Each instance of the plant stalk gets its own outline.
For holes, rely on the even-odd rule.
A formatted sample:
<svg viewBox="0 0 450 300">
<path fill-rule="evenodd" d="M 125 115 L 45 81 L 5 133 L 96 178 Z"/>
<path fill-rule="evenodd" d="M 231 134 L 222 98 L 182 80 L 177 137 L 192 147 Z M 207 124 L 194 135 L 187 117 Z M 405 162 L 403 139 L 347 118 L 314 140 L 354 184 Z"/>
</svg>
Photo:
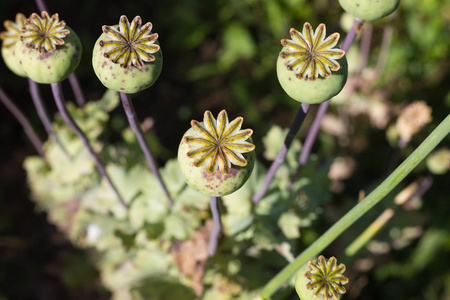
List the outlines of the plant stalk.
<svg viewBox="0 0 450 300">
<path fill-rule="evenodd" d="M 104 166 L 95 152 L 90 143 L 87 137 L 81 129 L 76 123 L 71 116 L 66 107 L 61 85 L 60 83 L 52 83 L 51 86 L 52 90 L 56 103 L 61 115 L 65 121 L 72 129 L 82 141 L 86 149 L 87 149 L 94 161 L 98 170 L 101 174 L 107 181 L 114 192 L 116 194 L 120 204 L 125 208 L 128 208 L 124 200 L 108 174 Z"/>
<path fill-rule="evenodd" d="M 167 198 L 169 204 L 169 208 L 173 206 L 173 201 L 165 184 L 161 176 L 159 171 L 155 160 L 148 145 L 143 132 L 141 128 L 131 99 L 129 95 L 121 92 L 120 94 L 123 106 L 130 125 L 137 138 L 141 148 L 144 154 L 148 164 L 152 172 L 156 177 Z"/>
<path fill-rule="evenodd" d="M 83 94 L 83 92 L 81 88 L 78 80 L 74 73 L 71 73 L 68 78 L 73 92 L 75 96 L 75 99 L 78 105 L 78 106 L 82 108 L 85 104 L 85 98 Z"/>
<path fill-rule="evenodd" d="M 346 214 L 298 256 L 293 262 L 288 265 L 264 286 L 260 294 L 261 298 L 266 299 L 275 293 L 281 286 L 284 283 L 292 277 L 298 269 L 312 257 L 316 255 L 324 249 L 348 228 L 375 205 L 379 202 L 409 174 L 450 132 L 450 115 L 448 115 L 430 135 L 423 141 L 421 145 L 374 190 L 364 199 Z"/>
<path fill-rule="evenodd" d="M 208 253 L 209 257 L 211 257 L 215 255 L 221 230 L 222 230 L 221 216 L 220 211 L 219 204 L 219 200 L 218 198 L 214 196 L 210 196 L 210 208 L 211 210 L 214 223 L 210 236 L 208 248 Z"/>
<path fill-rule="evenodd" d="M 281 149 L 275 159 L 272 163 L 263 183 L 263 184 L 259 191 L 254 195 L 252 199 L 254 203 L 258 203 L 267 191 L 272 180 L 276 172 L 283 162 L 292 142 L 299 130 L 309 110 L 310 104 L 302 103 L 300 108 L 297 113 L 293 122 L 291 125 Z"/>
<path fill-rule="evenodd" d="M 40 94 L 39 88 L 38 84 L 34 81 L 28 78 L 32 99 L 39 117 L 45 128 L 47 132 L 47 134 L 55 139 L 55 141 L 66 156 L 71 159 L 69 154 L 60 140 L 54 131 L 50 120 L 46 110 L 45 105 Z"/>
<path fill-rule="evenodd" d="M 363 231 L 344 251 L 347 256 L 351 257 L 357 253 L 363 247 L 383 228 L 394 215 L 399 206 L 404 204 L 409 201 L 413 199 L 420 198 L 427 191 L 431 188 L 433 181 L 432 175 L 430 174 L 425 178 L 411 195 L 401 203 L 396 203 L 392 207 L 388 208 L 370 225 Z"/>
<path fill-rule="evenodd" d="M 40 156 L 44 157 L 44 153 L 43 146 L 41 141 L 35 132 L 30 123 L 26 117 L 22 112 L 11 100 L 8 95 L 7 95 L 0 86 L 0 100 L 13 115 L 21 125 L 34 147 L 37 152 Z"/>
</svg>

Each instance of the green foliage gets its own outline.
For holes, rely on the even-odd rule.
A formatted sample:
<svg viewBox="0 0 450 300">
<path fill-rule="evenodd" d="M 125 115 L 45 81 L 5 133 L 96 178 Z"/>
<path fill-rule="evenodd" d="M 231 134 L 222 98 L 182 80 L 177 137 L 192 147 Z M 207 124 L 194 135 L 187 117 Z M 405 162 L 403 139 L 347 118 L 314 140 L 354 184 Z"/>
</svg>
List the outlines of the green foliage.
<svg viewBox="0 0 450 300">
<path fill-rule="evenodd" d="M 41 209 L 47 211 L 49 217 L 77 246 L 96 250 L 95 256 L 103 284 L 112 291 L 115 298 L 120 299 L 128 295 L 136 299 L 147 299 L 149 294 L 154 299 L 175 299 L 181 295 L 186 299 L 195 299 L 193 275 L 182 268 L 176 257 L 183 255 L 185 260 L 194 259 L 187 253 L 179 252 L 180 245 L 194 237 L 210 217 L 208 197 L 189 188 L 186 184 L 176 160 L 169 160 L 160 170 L 174 201 L 173 209 L 169 208 L 163 192 L 155 177 L 146 166 L 143 157 L 129 151 L 127 145 L 114 145 L 99 141 L 107 126 L 109 114 L 119 103 L 118 94 L 108 90 L 101 100 L 89 102 L 82 111 L 69 104 L 69 109 L 80 126 L 86 131 L 97 152 L 102 154 L 108 172 L 129 207 L 124 209 L 105 180 L 101 178 L 88 154 L 77 137 L 57 118 L 54 126 L 57 134 L 69 151 L 71 158 L 66 157 L 54 140 L 50 138 L 45 145 L 47 154 L 45 158 L 30 157 L 24 162 L 33 197 Z M 252 288 L 242 284 L 242 267 L 257 262 L 257 267 L 270 273 L 271 263 L 291 259 L 302 229 L 310 227 L 320 212 L 321 205 L 329 199 L 327 174 L 318 167 L 316 157 L 305 169 L 305 175 L 295 183 L 292 190 L 286 190 L 290 175 L 297 166 L 294 157 L 299 155 L 300 143 L 295 141 L 292 153 L 283 165 L 267 196 L 256 207 L 250 199 L 264 179 L 266 170 L 259 162 L 248 182 L 236 192 L 223 197 L 222 217 L 226 242 L 222 243 L 203 280 L 195 283 L 205 289 L 204 299 L 244 299 L 258 287 L 263 285 L 267 276 L 253 279 Z M 270 147 L 279 147 L 285 133 L 275 126 L 264 140 L 270 145 L 267 154 L 271 151 Z M 232 252 L 232 259 L 224 257 L 228 250 Z M 220 284 L 210 278 L 220 278 Z M 257 259 L 262 256 L 272 259 Z M 206 250 L 199 247 L 196 251 Z M 127 143 L 135 142 L 131 138 Z"/>
<path fill-rule="evenodd" d="M 124 210 L 97 171 L 89 155 L 73 132 L 57 117 L 53 126 L 72 157 L 70 161 L 51 138 L 45 143 L 46 158 L 30 157 L 24 162 L 32 195 L 38 206 L 76 246 L 87 249 L 101 274 L 101 283 L 113 293 L 114 299 L 196 299 L 197 275 L 182 268 L 181 258 L 187 265 L 194 255 L 185 249 L 208 225 L 210 215 L 208 198 L 192 190 L 186 185 L 172 154 L 165 148 L 173 143 L 173 133 L 161 117 L 171 113 L 170 123 L 183 128 L 175 135 L 184 131 L 189 119 L 202 113 L 204 108 L 239 112 L 255 131 L 255 142 L 261 158 L 248 182 L 239 191 L 223 198 L 221 205 L 224 234 L 216 256 L 203 265 L 204 261 L 194 261 L 200 270 L 207 269 L 200 284 L 204 288 L 203 299 L 253 299 L 260 287 L 357 203 L 358 195 L 370 192 L 378 181 L 411 152 L 425 136 L 448 112 L 450 97 L 448 90 L 450 41 L 448 37 L 449 1 L 424 1 L 402 0 L 396 15 L 364 26 L 361 35 L 366 34 L 372 25 L 372 41 L 367 69 L 360 72 L 361 38 L 357 40 L 347 54 L 349 69 L 348 85 L 332 102 L 310 159 L 291 189 L 287 189 L 291 175 L 296 169 L 304 131 L 299 134 L 264 198 L 257 206 L 250 201 L 266 174 L 267 162 L 273 160 L 284 139 L 287 127 L 299 105 L 283 93 L 276 78 L 275 65 L 282 38 L 287 38 L 290 26 L 299 29 L 306 20 L 315 26 L 324 21 L 330 33 L 337 31 L 343 37 L 349 26 L 337 1 L 275 0 L 185 1 L 129 2 L 118 4 L 117 9 L 133 12 L 152 22 L 160 36 L 165 59 L 161 82 L 152 88 L 150 99 L 141 113 L 160 119 L 146 135 L 156 156 L 165 163 L 160 169 L 176 205 L 170 211 L 154 176 L 147 167 L 131 129 L 116 133 L 124 139 L 124 144 L 113 144 L 108 139 L 114 129 L 125 127 L 126 120 L 112 113 L 120 101 L 116 93 L 108 91 L 100 101 L 90 101 L 82 111 L 69 104 L 70 111 L 89 138 L 127 202 L 129 209 Z M 435 176 L 435 187 L 404 210 L 400 210 L 372 244 L 368 244 L 347 266 L 359 284 L 369 281 L 360 298 L 407 299 L 438 299 L 450 296 L 449 262 L 438 258 L 447 257 L 449 249 L 447 176 Z M 397 115 L 405 105 L 423 98 L 433 109 L 433 122 L 416 135 L 403 151 L 397 151 L 398 133 L 393 130 Z M 86 45 L 93 44 L 91 32 L 99 32 L 101 23 L 82 20 L 98 20 L 98 10 L 107 24 L 117 18 L 116 9 L 105 12 L 103 1 L 90 1 L 80 5 L 85 18 L 67 17 L 74 3 L 59 1 L 60 15 L 80 24 L 72 24 Z M 382 207 L 377 207 L 344 234 L 325 251 L 337 257 L 394 199 L 388 198 Z M 83 59 L 87 61 L 76 72 L 83 77 L 88 93 L 96 88 L 90 61 L 91 49 L 84 47 Z M 352 158 L 355 166 L 348 176 L 331 178 L 329 172 L 337 157 Z M 3 86 L 22 90 L 23 83 L 2 72 Z M 292 299 L 293 284 L 289 288 L 275 295 L 274 299 Z M 415 181 L 427 170 L 424 164 L 406 180 Z M 392 31 L 392 39 L 386 50 L 381 44 Z M 194 243 L 195 254 L 205 251 L 204 247 Z M 69 275 L 63 281 L 77 285 Z M 3 131 L 9 131 L 10 123 L 3 123 Z M 147 99 L 149 94 L 143 93 L 135 96 Z M 83 273 L 87 270 L 74 270 L 74 274 Z"/>
</svg>

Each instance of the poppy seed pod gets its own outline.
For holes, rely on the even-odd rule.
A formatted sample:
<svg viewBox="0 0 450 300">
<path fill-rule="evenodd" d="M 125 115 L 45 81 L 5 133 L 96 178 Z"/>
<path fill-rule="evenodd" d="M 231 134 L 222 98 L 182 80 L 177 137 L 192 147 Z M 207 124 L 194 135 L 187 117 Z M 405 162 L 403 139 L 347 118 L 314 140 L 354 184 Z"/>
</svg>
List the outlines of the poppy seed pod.
<svg viewBox="0 0 450 300">
<path fill-rule="evenodd" d="M 103 33 L 96 42 L 93 51 L 92 63 L 95 73 L 104 86 L 114 91 L 128 93 L 135 93 L 143 90 L 151 86 L 157 79 L 161 73 L 162 65 L 162 53 L 159 45 L 157 41 L 158 33 L 151 33 L 152 25 L 149 21 L 144 26 L 140 17 L 136 16 L 130 24 L 126 16 L 121 16 L 119 24 L 114 26 L 103 26 Z"/>
<path fill-rule="evenodd" d="M 291 28 L 290 33 L 291 39 L 283 39 L 280 43 L 284 46 L 278 57 L 276 68 L 278 79 L 285 92 L 293 99 L 300 102 L 312 104 L 322 103 L 339 93 L 342 89 L 346 82 L 348 73 L 346 60 L 344 51 L 333 47 L 337 44 L 339 38 L 339 34 L 335 33 L 326 38 L 326 29 L 324 24 L 320 24 L 314 32 L 310 23 L 305 23 L 303 27 L 303 33 Z"/>
<path fill-rule="evenodd" d="M 303 265 L 297 272 L 295 280 L 295 288 L 297 293 L 301 300 L 339 300 L 346 291 L 345 286 L 348 282 L 348 278 L 343 275 L 346 269 L 344 264 L 337 265 L 337 261 L 335 257 L 332 257 L 327 260 L 324 256 L 320 255 L 317 259 L 314 259 Z"/>
<path fill-rule="evenodd" d="M 15 54 L 27 77 L 38 83 L 47 84 L 57 83 L 62 81 L 68 77 L 78 66 L 81 59 L 81 43 L 78 37 L 73 30 L 66 26 L 65 21 L 59 21 L 59 17 L 57 13 L 50 17 L 47 12 L 43 11 L 41 15 L 34 13 L 25 22 L 25 27 L 19 37 L 20 41 L 16 46 Z"/>
<path fill-rule="evenodd" d="M 348 13 L 359 19 L 366 21 L 374 21 L 384 17 L 390 14 L 395 11 L 399 4 L 400 0 L 339 0 L 341 7 Z"/>
<path fill-rule="evenodd" d="M 26 18 L 23 14 L 19 13 L 16 16 L 15 22 L 8 20 L 3 23 L 7 31 L 1 32 L 0 37 L 3 40 L 1 50 L 2 57 L 6 65 L 12 72 L 21 77 L 26 77 L 25 72 L 19 62 L 15 53 L 17 43 L 20 43 L 19 37 L 21 33 L 21 31 L 25 26 L 25 22 Z"/>
<path fill-rule="evenodd" d="M 219 114 L 217 120 L 213 116 L 211 112 L 206 111 L 204 115 L 204 121 L 200 122 L 193 120 L 191 123 L 192 127 L 185 133 L 180 144 L 178 152 L 178 159 L 181 171 L 190 187 L 207 195 L 219 197 L 229 194 L 237 190 L 247 181 L 251 174 L 255 163 L 255 147 L 251 142 L 250 137 L 253 131 L 250 129 L 241 130 L 241 126 L 244 118 L 238 117 L 229 123 L 226 111 L 222 110 Z"/>
</svg>

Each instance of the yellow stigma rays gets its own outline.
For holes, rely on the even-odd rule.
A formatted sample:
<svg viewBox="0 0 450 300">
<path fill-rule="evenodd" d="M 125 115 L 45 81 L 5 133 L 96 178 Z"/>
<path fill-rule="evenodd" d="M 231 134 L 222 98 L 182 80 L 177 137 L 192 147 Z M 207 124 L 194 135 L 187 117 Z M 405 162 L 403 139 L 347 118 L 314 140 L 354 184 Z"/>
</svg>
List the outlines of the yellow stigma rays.
<svg viewBox="0 0 450 300">
<path fill-rule="evenodd" d="M 59 21 L 59 17 L 58 14 L 54 14 L 50 17 L 46 11 L 43 11 L 40 17 L 37 13 L 33 13 L 25 22 L 25 27 L 21 30 L 22 34 L 18 38 L 25 43 L 26 47 L 33 48 L 40 53 L 44 51 L 50 52 L 56 50 L 57 45 L 61 46 L 65 43 L 64 38 L 71 32 L 67 29 L 65 29 L 66 23 L 63 21 Z"/>
<path fill-rule="evenodd" d="M 327 78 L 335 71 L 339 70 L 340 66 L 337 60 L 343 57 L 345 53 L 343 50 L 333 48 L 337 43 L 340 37 L 339 33 L 334 33 L 326 38 L 326 27 L 323 23 L 318 26 L 315 33 L 310 24 L 306 22 L 301 33 L 293 28 L 290 29 L 290 33 L 291 39 L 285 39 L 281 40 L 281 44 L 286 48 L 285 51 L 280 52 L 280 57 L 286 59 L 286 64 L 287 69 L 295 72 L 298 79 L 315 80 L 320 76 Z"/>
<path fill-rule="evenodd" d="M 22 13 L 18 13 L 15 18 L 15 22 L 8 20 L 4 22 L 4 26 L 7 31 L 1 32 L 0 35 L 0 39 L 4 41 L 3 42 L 2 46 L 6 48 L 13 47 L 18 40 L 21 33 L 21 31 L 25 26 L 25 22 L 26 18 Z"/>
<path fill-rule="evenodd" d="M 109 39 L 110 40 L 100 40 L 100 45 L 104 50 L 104 56 L 108 58 L 114 63 L 120 64 L 120 67 L 125 68 L 132 66 L 136 67 L 140 69 L 144 66 L 144 62 L 152 62 L 156 59 L 153 54 L 160 50 L 160 45 L 154 44 L 158 38 L 158 34 L 156 33 L 151 34 L 152 24 L 149 22 L 142 26 L 142 19 L 137 15 L 130 24 L 126 16 L 122 15 L 118 26 L 103 26 L 102 29 Z"/>
<path fill-rule="evenodd" d="M 337 265 L 337 259 L 334 257 L 329 258 L 328 262 L 322 254 L 318 259 L 317 263 L 309 260 L 309 265 L 310 271 L 305 273 L 305 277 L 310 280 L 307 285 L 307 289 L 315 290 L 313 295 L 317 296 L 321 294 L 327 300 L 332 299 L 339 300 L 339 294 L 344 294 L 346 291 L 344 285 L 348 283 L 348 278 L 343 275 L 346 269 L 344 264 Z"/>
<path fill-rule="evenodd" d="M 209 110 L 204 113 L 204 121 L 201 123 L 192 119 L 191 125 L 194 130 L 194 135 L 185 137 L 184 141 L 190 145 L 191 149 L 186 156 L 195 158 L 194 165 L 198 167 L 205 166 L 208 173 L 212 173 L 218 169 L 223 173 L 230 173 L 231 164 L 243 167 L 247 165 L 247 161 L 242 154 L 254 150 L 255 146 L 246 141 L 254 132 L 250 129 L 241 130 L 243 118 L 239 117 L 230 122 L 228 120 L 227 111 L 223 110 L 218 114 L 217 121 Z"/>
</svg>

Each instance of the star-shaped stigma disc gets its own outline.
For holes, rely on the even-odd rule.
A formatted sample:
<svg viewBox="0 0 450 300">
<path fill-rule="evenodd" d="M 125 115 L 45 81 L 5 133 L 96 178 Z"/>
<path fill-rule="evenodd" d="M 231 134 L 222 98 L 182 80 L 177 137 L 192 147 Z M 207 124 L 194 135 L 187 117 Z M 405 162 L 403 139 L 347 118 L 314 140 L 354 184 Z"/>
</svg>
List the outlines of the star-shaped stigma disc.
<svg viewBox="0 0 450 300">
<path fill-rule="evenodd" d="M 331 76 L 332 72 L 341 69 L 337 60 L 344 56 L 345 52 L 339 49 L 333 48 L 337 43 L 340 37 L 339 33 L 334 33 L 326 38 L 326 27 L 323 23 L 318 26 L 315 33 L 310 24 L 306 22 L 301 33 L 293 28 L 290 29 L 290 33 L 291 39 L 285 39 L 281 40 L 281 44 L 285 47 L 284 51 L 280 52 L 280 57 L 286 59 L 286 64 L 287 69 L 295 72 L 298 79 L 314 80 L 321 76 L 325 78 Z"/>
<path fill-rule="evenodd" d="M 1 32 L 0 35 L 0 39 L 3 40 L 2 47 L 4 47 L 8 48 L 14 46 L 15 44 L 18 40 L 21 33 L 21 31 L 25 26 L 25 22 L 26 18 L 22 13 L 18 13 L 15 18 L 15 22 L 8 20 L 4 22 L 4 27 L 5 27 L 7 31 Z"/>
<path fill-rule="evenodd" d="M 152 24 L 149 22 L 143 25 L 140 16 L 136 16 L 130 24 L 126 16 L 122 15 L 118 26 L 103 26 L 102 29 L 109 39 L 100 41 L 99 43 L 102 48 L 104 48 L 104 56 L 108 58 L 113 62 L 119 64 L 124 69 L 131 66 L 141 69 L 144 65 L 145 62 L 152 62 L 156 59 L 154 55 L 161 47 L 155 43 L 158 38 L 158 34 L 156 33 L 151 34 Z"/>
<path fill-rule="evenodd" d="M 204 121 L 200 122 L 193 120 L 190 122 L 194 132 L 194 135 L 184 137 L 185 142 L 190 145 L 191 149 L 187 154 L 188 157 L 195 158 L 194 165 L 198 167 L 205 166 L 208 173 L 211 173 L 218 169 L 223 173 L 230 173 L 231 164 L 243 167 L 247 165 L 247 161 L 242 154 L 254 150 L 255 146 L 247 141 L 254 132 L 250 129 L 240 130 L 244 119 L 240 116 L 229 123 L 226 111 L 224 109 L 218 114 L 217 121 L 209 110 L 204 113 Z"/>
<path fill-rule="evenodd" d="M 64 21 L 59 21 L 59 17 L 58 14 L 54 14 L 50 17 L 46 11 L 42 11 L 41 16 L 34 12 L 25 22 L 25 27 L 21 29 L 22 34 L 18 38 L 25 44 L 27 48 L 33 48 L 41 54 L 44 50 L 50 52 L 55 50 L 58 45 L 60 46 L 65 44 L 64 38 L 71 32 L 65 28 L 66 24 Z"/>
<path fill-rule="evenodd" d="M 346 291 L 344 285 L 348 283 L 348 278 L 343 275 L 346 269 L 344 264 L 337 265 L 337 259 L 334 257 L 329 258 L 328 261 L 322 255 L 318 257 L 317 263 L 313 261 L 309 261 L 309 267 L 310 271 L 306 272 L 305 276 L 309 281 L 305 288 L 314 290 L 314 296 L 320 295 L 327 300 L 332 299 L 339 300 L 339 294 L 344 294 Z"/>
</svg>

